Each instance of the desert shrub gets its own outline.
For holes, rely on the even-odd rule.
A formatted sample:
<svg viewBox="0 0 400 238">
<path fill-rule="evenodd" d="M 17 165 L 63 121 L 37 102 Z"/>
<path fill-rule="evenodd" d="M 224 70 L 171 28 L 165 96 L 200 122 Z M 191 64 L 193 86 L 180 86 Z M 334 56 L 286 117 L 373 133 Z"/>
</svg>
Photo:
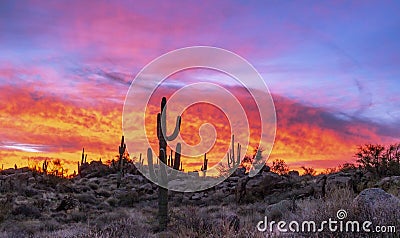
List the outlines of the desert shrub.
<svg viewBox="0 0 400 238">
<path fill-rule="evenodd" d="M 281 175 L 287 174 L 289 172 L 289 168 L 285 161 L 280 159 L 275 159 L 277 160 L 274 160 L 270 169 L 271 169 L 271 171 Z"/>
<path fill-rule="evenodd" d="M 214 225 L 207 215 L 203 210 L 195 207 L 187 207 L 186 209 L 182 210 L 175 209 L 171 211 L 171 221 L 170 226 L 175 233 L 181 234 L 185 233 L 189 236 L 188 232 L 190 232 L 190 236 L 198 236 L 196 237 L 204 236 L 211 233 Z"/>
<path fill-rule="evenodd" d="M 48 219 L 50 220 L 46 220 L 42 222 L 43 228 L 42 226 L 42 230 L 47 231 L 55 231 L 59 229 L 60 229 L 61 225 L 54 219 Z"/>
<path fill-rule="evenodd" d="M 24 204 L 23 204 L 14 208 L 11 213 L 15 216 L 19 216 L 33 218 L 37 218 L 41 217 L 41 214 L 38 208 Z"/>
<path fill-rule="evenodd" d="M 39 221 L 33 221 L 27 220 L 29 221 L 7 221 L 6 223 L 2 224 L 3 231 L 8 235 L 4 237 L 11 237 L 15 238 L 20 237 L 33 237 L 34 234 L 39 231 L 40 226 L 41 226 Z"/>
<path fill-rule="evenodd" d="M 353 204 L 353 200 L 356 195 L 351 190 L 343 188 L 330 191 L 324 200 L 307 198 L 303 200 L 297 201 L 297 210 L 293 213 L 288 213 L 281 219 L 287 222 L 292 221 L 297 221 L 300 223 L 303 221 L 314 221 L 318 229 L 322 221 L 327 221 L 331 218 L 338 221 L 337 216 L 337 212 L 342 209 L 347 212 L 346 221 L 359 221 L 359 225 L 366 221 L 372 221 L 374 225 L 378 224 L 385 225 L 394 225 L 399 227 L 400 212 L 399 212 L 398 208 L 393 208 L 383 207 L 379 209 L 373 215 L 368 211 L 359 211 Z M 327 230 L 320 232 L 318 237 L 369 237 L 367 233 L 357 233 L 356 236 L 350 232 L 333 233 Z M 294 234 L 286 234 L 295 237 L 311 236 L 316 233 L 298 233 Z M 373 219 L 380 219 L 376 224 Z"/>
<path fill-rule="evenodd" d="M 29 188 L 25 188 L 23 192 L 23 194 L 27 197 L 32 197 L 38 194 L 38 191 L 34 189 Z"/>
<path fill-rule="evenodd" d="M 0 223 L 6 220 L 10 214 L 10 212 L 12 209 L 12 198 L 9 196 L 1 200 L 0 201 Z"/>
<path fill-rule="evenodd" d="M 64 238 L 66 237 L 83 238 L 101 237 L 101 238 L 124 237 L 156 237 L 152 233 L 147 217 L 143 215 L 139 210 L 129 214 L 126 210 L 117 210 L 110 213 L 105 213 L 91 218 L 87 221 L 87 225 L 80 224 L 73 225 L 58 231 L 39 236 L 41 237 Z"/>
<path fill-rule="evenodd" d="M 106 225 L 111 223 L 115 221 L 117 221 L 128 218 L 129 217 L 127 213 L 123 210 L 118 210 L 116 211 L 104 213 L 98 216 L 97 217 L 94 222 L 94 223 L 97 228 L 101 228 L 106 226 Z"/>
<path fill-rule="evenodd" d="M 107 198 L 111 196 L 111 194 L 108 190 L 101 188 L 96 191 L 95 192 L 96 195 L 98 196 L 105 197 Z"/>
<path fill-rule="evenodd" d="M 96 190 L 100 187 L 98 185 L 94 183 L 90 183 L 89 186 L 92 190 Z"/>
<path fill-rule="evenodd" d="M 50 187 L 54 189 L 56 189 L 58 185 L 62 183 L 67 181 L 67 179 L 63 178 L 53 175 L 46 175 L 43 180 L 43 184 L 46 186 Z"/>
<path fill-rule="evenodd" d="M 132 190 L 131 191 L 123 192 L 116 195 L 116 197 L 119 201 L 118 200 L 118 205 L 121 206 L 132 207 L 134 203 L 139 201 L 139 196 L 137 192 Z"/>
<path fill-rule="evenodd" d="M 301 168 L 304 170 L 304 174 L 302 175 L 308 175 L 315 176 L 316 174 L 316 172 L 314 168 L 302 166 Z"/>
<path fill-rule="evenodd" d="M 74 211 L 70 213 L 70 220 L 77 223 L 80 222 L 86 222 L 88 218 L 87 213 L 85 212 L 78 211 Z"/>
<path fill-rule="evenodd" d="M 343 164 L 338 167 L 338 171 L 345 172 L 352 172 L 356 170 L 357 168 L 355 164 L 351 163 L 345 163 Z"/>
<path fill-rule="evenodd" d="M 38 235 L 38 233 L 42 232 L 46 233 L 51 232 L 57 230 L 62 226 L 54 220 L 49 220 L 41 221 L 37 220 L 15 221 L 10 220 L 2 224 L 2 233 L 0 233 L 0 237 L 5 237 L 9 238 L 13 237 L 17 238 L 24 237 L 47 237 L 42 235 Z"/>
<path fill-rule="evenodd" d="M 79 184 L 75 189 L 77 193 L 84 193 L 91 192 L 91 191 L 90 187 L 83 185 L 79 186 Z"/>
<path fill-rule="evenodd" d="M 98 203 L 97 199 L 96 198 L 93 194 L 89 193 L 81 193 L 83 194 L 78 194 L 75 196 L 77 200 L 83 204 L 91 204 L 93 205 Z"/>
<path fill-rule="evenodd" d="M 118 204 L 119 200 L 112 196 L 110 197 L 105 201 L 112 207 L 114 207 L 118 206 Z"/>
<path fill-rule="evenodd" d="M 201 208 L 197 207 L 189 207 L 172 209 L 171 216 L 171 221 L 168 230 L 170 232 L 176 237 L 245 237 L 265 237 L 263 233 L 258 231 L 256 227 L 257 222 L 261 219 L 261 215 L 254 211 L 255 207 L 250 208 L 251 212 L 244 212 L 242 209 L 240 217 L 235 214 L 234 208 L 218 206 L 220 207 L 205 207 Z"/>
</svg>

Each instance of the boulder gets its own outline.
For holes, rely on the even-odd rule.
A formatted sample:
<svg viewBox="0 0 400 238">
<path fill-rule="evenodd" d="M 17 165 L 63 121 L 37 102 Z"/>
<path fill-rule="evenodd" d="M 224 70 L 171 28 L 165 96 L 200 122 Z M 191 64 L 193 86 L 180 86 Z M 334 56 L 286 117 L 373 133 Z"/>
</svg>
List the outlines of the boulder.
<svg viewBox="0 0 400 238">
<path fill-rule="evenodd" d="M 399 188 L 400 186 L 400 176 L 393 176 L 389 177 L 386 177 L 382 179 L 374 185 L 376 186 L 374 187 L 378 187 L 383 189 L 386 190 L 390 189 L 392 187 Z"/>
<path fill-rule="evenodd" d="M 245 193 L 247 198 L 251 200 L 256 199 L 262 199 L 267 195 L 269 195 L 273 193 L 275 189 L 279 186 L 283 185 L 278 183 L 284 179 L 282 177 L 275 173 L 271 172 L 262 172 L 261 174 L 249 179 L 245 186 Z"/>
<path fill-rule="evenodd" d="M 368 214 L 372 217 L 377 215 L 375 214 L 389 214 L 389 216 L 395 216 L 400 217 L 400 199 L 390 194 L 379 188 L 370 188 L 362 191 L 353 201 L 353 205 L 358 213 L 364 214 Z"/>
<path fill-rule="evenodd" d="M 268 218 L 268 220 L 275 220 L 275 221 L 280 219 L 283 218 L 284 215 L 295 210 L 296 206 L 294 200 L 283 200 L 279 202 L 274 204 L 269 205 L 265 210 L 265 216 L 269 217 Z"/>
<path fill-rule="evenodd" d="M 326 191 L 331 191 L 340 188 L 351 188 L 352 186 L 352 179 L 351 174 L 343 173 L 335 173 L 337 174 L 332 174 L 328 176 L 327 175 L 326 184 Z"/>
</svg>

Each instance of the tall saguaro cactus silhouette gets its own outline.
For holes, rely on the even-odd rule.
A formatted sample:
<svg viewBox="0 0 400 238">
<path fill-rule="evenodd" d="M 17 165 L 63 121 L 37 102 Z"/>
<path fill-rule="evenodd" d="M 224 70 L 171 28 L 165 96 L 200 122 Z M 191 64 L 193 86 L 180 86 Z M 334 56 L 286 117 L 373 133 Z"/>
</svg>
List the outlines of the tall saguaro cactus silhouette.
<svg viewBox="0 0 400 238">
<path fill-rule="evenodd" d="M 180 130 L 181 120 L 181 116 L 177 116 L 176 123 L 174 130 L 172 134 L 168 136 L 167 133 L 167 125 L 166 121 L 167 101 L 165 97 L 163 97 L 161 103 L 161 111 L 157 115 L 157 135 L 159 143 L 159 156 L 160 164 L 159 177 L 159 181 L 158 181 L 160 185 L 158 189 L 159 193 L 159 199 L 158 203 L 159 209 L 159 221 L 160 229 L 163 230 L 166 228 L 168 220 L 168 192 L 167 185 L 168 181 L 166 169 L 167 159 L 167 141 L 172 141 L 176 139 L 178 135 Z M 179 170 L 180 160 L 180 154 L 181 146 L 178 142 L 175 154 L 174 169 Z"/>
<path fill-rule="evenodd" d="M 122 136 L 121 141 L 121 145 L 119 147 L 119 163 L 118 167 L 117 182 L 117 188 L 119 188 L 121 184 L 122 175 L 123 169 L 123 157 L 126 150 L 126 145 L 124 141 L 124 136 Z"/>
</svg>

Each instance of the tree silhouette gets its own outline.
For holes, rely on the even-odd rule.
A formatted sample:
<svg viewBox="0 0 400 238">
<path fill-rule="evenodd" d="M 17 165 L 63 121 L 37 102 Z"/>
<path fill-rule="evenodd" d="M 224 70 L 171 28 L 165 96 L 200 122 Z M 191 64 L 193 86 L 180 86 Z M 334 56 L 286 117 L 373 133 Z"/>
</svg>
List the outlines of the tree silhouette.
<svg viewBox="0 0 400 238">
<path fill-rule="evenodd" d="M 289 168 L 285 161 L 280 159 L 275 159 L 272 164 L 271 171 L 281 175 L 287 174 L 289 170 Z"/>
<path fill-rule="evenodd" d="M 378 176 L 395 175 L 400 175 L 400 143 L 396 144 L 390 145 L 385 148 L 385 146 L 378 144 L 367 144 L 358 148 L 358 151 L 355 155 L 360 166 L 362 168 L 373 173 Z"/>
</svg>

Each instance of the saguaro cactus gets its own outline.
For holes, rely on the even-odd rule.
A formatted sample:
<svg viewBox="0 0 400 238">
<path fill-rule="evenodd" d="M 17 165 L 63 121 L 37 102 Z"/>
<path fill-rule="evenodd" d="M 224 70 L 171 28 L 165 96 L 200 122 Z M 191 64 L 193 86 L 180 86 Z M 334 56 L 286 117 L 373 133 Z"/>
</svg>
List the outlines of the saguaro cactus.
<svg viewBox="0 0 400 238">
<path fill-rule="evenodd" d="M 233 168 L 239 166 L 240 164 L 241 146 L 238 142 L 237 147 L 237 158 L 235 158 L 234 138 L 234 135 L 232 135 L 231 142 L 231 147 L 230 152 L 227 153 L 228 165 L 229 168 Z"/>
<path fill-rule="evenodd" d="M 42 169 L 44 174 L 47 174 L 48 163 L 47 160 L 45 160 L 42 165 Z"/>
<path fill-rule="evenodd" d="M 158 203 L 159 209 L 159 222 L 160 230 L 164 230 L 166 228 L 168 220 L 168 190 L 164 187 L 167 187 L 168 181 L 166 170 L 167 158 L 166 152 L 167 150 L 167 141 L 172 141 L 176 139 L 178 135 L 180 130 L 181 120 L 181 116 L 178 116 L 176 120 L 176 125 L 172 134 L 168 136 L 167 133 L 166 116 L 167 106 L 166 108 L 167 101 L 165 97 L 163 97 L 161 103 L 161 111 L 157 115 L 157 135 L 159 143 L 159 158 L 160 162 L 159 169 L 159 179 L 158 181 L 161 186 L 158 187 L 159 195 L 159 199 Z M 175 160 L 173 164 L 174 169 L 179 170 L 180 160 L 180 154 L 181 146 L 179 142 L 176 147 L 175 156 Z M 149 168 L 153 166 L 149 163 Z M 149 176 L 152 176 L 151 171 Z M 150 156 L 152 161 L 152 154 L 151 156 Z M 151 149 L 150 152 L 151 155 Z"/>
<path fill-rule="evenodd" d="M 126 150 L 126 145 L 124 141 L 124 136 L 122 136 L 121 141 L 121 143 L 119 147 L 119 162 L 118 166 L 117 183 L 117 188 L 119 188 L 121 184 L 121 181 L 123 169 L 123 157 Z"/>
<path fill-rule="evenodd" d="M 81 166 L 82 165 L 87 163 L 87 153 L 85 156 L 85 152 L 84 148 L 82 148 L 81 162 Z"/>
<path fill-rule="evenodd" d="M 85 154 L 85 153 L 84 146 L 82 149 L 81 162 L 80 164 L 78 160 L 78 174 L 81 174 L 81 166 L 87 163 L 87 154 Z"/>
<path fill-rule="evenodd" d="M 208 164 L 207 153 L 205 153 L 204 156 L 203 164 L 201 168 L 201 171 L 203 171 L 203 175 L 205 178 L 206 174 L 206 170 L 208 169 Z"/>
<path fill-rule="evenodd" d="M 168 185 L 168 181 L 174 178 L 177 174 L 177 170 L 183 171 L 182 166 L 182 162 L 180 161 L 181 151 L 181 144 L 177 143 L 175 151 L 175 157 L 170 158 L 173 159 L 174 169 L 169 175 L 166 170 L 167 165 L 164 163 L 160 163 L 158 173 L 155 170 L 153 164 L 153 156 L 151 148 L 148 148 L 147 153 L 147 158 L 150 177 L 153 181 L 157 181 L 161 185 L 166 186 Z M 159 198 L 158 202 L 159 208 L 159 220 L 160 230 L 164 230 L 166 228 L 168 219 L 168 190 L 160 185 L 159 187 Z M 164 149 L 160 149 L 160 158 L 166 158 L 166 155 Z"/>
</svg>

